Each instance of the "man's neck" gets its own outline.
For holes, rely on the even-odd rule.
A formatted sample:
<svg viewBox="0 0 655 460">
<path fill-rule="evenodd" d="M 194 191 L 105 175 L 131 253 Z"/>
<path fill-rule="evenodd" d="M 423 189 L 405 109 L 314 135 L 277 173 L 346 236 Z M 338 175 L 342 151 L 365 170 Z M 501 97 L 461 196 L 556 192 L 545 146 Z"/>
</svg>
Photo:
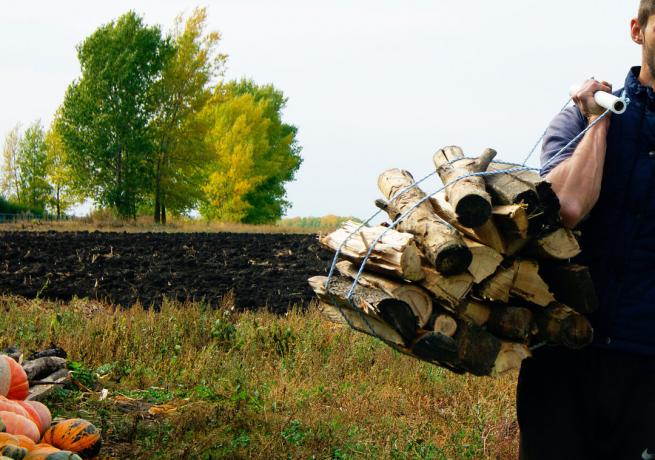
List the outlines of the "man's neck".
<svg viewBox="0 0 655 460">
<path fill-rule="evenodd" d="M 649 87 L 655 90 L 655 79 L 648 65 L 644 63 L 641 68 L 638 78 L 639 82 L 644 86 Z"/>
</svg>

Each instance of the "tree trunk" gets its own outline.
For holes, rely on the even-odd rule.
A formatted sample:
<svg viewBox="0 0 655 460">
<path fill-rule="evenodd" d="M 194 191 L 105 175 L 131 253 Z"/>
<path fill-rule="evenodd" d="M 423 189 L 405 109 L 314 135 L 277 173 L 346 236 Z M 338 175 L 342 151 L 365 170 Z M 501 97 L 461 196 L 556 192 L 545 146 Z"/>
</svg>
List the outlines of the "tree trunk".
<svg viewBox="0 0 655 460">
<path fill-rule="evenodd" d="M 414 239 L 411 234 L 403 233 L 383 227 L 363 227 L 355 232 L 360 225 L 354 222 L 347 221 L 339 229 L 319 239 L 320 244 L 335 252 L 341 247 L 341 255 L 349 260 L 359 263 L 363 261 L 371 245 L 382 233 L 386 231 L 371 253 L 366 266 L 369 270 L 392 275 L 412 281 L 421 280 L 424 276 L 421 265 L 421 259 L 420 254 L 414 243 Z"/>
<path fill-rule="evenodd" d="M 445 191 L 447 199 L 455 211 L 459 223 L 465 227 L 474 228 L 482 225 L 490 218 L 492 210 L 491 197 L 486 191 L 484 178 L 478 176 L 459 178 L 471 174 L 485 171 L 497 152 L 487 148 L 479 158 L 474 160 L 464 159 L 464 154 L 460 147 L 454 146 L 449 146 L 441 149 L 433 156 L 433 162 L 442 181 L 447 187 Z"/>
<path fill-rule="evenodd" d="M 423 202 L 412 211 L 398 226 L 399 230 L 414 234 L 428 260 L 438 271 L 447 276 L 461 274 L 466 270 L 471 261 L 471 254 L 458 231 L 439 218 L 434 212 L 429 202 Z M 389 201 L 396 193 L 414 184 L 413 177 L 408 172 L 397 169 L 390 169 L 381 174 L 378 180 L 378 187 Z M 394 199 L 389 205 L 387 211 L 392 219 L 396 219 L 398 215 L 407 211 L 426 196 L 418 187 L 413 187 Z"/>
<path fill-rule="evenodd" d="M 358 281 L 360 285 L 380 289 L 389 295 L 408 304 L 416 317 L 419 327 L 424 327 L 427 323 L 432 315 L 433 307 L 432 299 L 429 293 L 421 287 L 404 282 L 391 279 L 363 271 Z M 336 267 L 340 274 L 353 280 L 360 268 L 349 261 L 342 261 L 337 263 Z"/>
<path fill-rule="evenodd" d="M 418 327 L 416 318 L 410 307 L 406 302 L 393 298 L 380 289 L 356 285 L 350 300 L 348 298 L 352 283 L 346 279 L 339 277 L 333 277 L 330 281 L 330 285 L 326 288 L 327 277 L 321 276 L 316 276 L 309 279 L 310 285 L 321 301 L 346 309 L 358 309 L 367 315 L 375 318 L 387 324 L 399 333 L 406 345 L 411 343 L 416 338 Z M 365 328 L 364 332 L 375 335 L 371 328 Z M 382 335 L 380 338 L 385 339 Z"/>
<path fill-rule="evenodd" d="M 161 163 L 162 159 L 160 154 L 157 161 L 155 176 L 155 191 L 154 214 L 154 224 L 161 224 Z"/>
</svg>

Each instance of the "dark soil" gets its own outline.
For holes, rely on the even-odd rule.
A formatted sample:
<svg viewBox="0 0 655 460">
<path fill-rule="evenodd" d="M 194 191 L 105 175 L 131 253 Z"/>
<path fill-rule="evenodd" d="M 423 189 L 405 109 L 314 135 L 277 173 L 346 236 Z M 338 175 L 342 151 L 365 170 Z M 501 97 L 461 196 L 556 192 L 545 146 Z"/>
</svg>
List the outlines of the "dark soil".
<svg viewBox="0 0 655 460">
<path fill-rule="evenodd" d="M 306 281 L 311 276 L 326 273 L 331 257 L 328 252 L 320 248 L 315 235 L 208 233 L 126 233 L 0 232 L 0 293 L 54 299 L 69 300 L 74 296 L 105 300 L 121 306 L 131 306 L 137 302 L 147 307 L 161 305 L 164 298 L 180 301 L 204 301 L 213 306 L 219 305 L 222 297 L 232 291 L 238 309 L 267 308 L 281 314 L 294 305 L 306 306 L 314 296 Z"/>
</svg>

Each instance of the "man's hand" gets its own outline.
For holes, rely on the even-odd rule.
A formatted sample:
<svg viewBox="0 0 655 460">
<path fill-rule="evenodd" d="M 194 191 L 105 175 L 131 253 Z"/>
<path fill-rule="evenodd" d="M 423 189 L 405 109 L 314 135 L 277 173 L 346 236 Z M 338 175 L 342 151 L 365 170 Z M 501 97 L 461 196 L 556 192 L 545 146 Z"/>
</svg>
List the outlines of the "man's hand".
<svg viewBox="0 0 655 460">
<path fill-rule="evenodd" d="M 588 122 L 591 122 L 604 113 L 606 109 L 600 106 L 595 102 L 594 93 L 598 91 L 603 91 L 611 93 L 613 87 L 608 82 L 595 80 L 591 79 L 586 81 L 575 95 L 572 96 L 572 99 L 586 118 Z"/>
</svg>

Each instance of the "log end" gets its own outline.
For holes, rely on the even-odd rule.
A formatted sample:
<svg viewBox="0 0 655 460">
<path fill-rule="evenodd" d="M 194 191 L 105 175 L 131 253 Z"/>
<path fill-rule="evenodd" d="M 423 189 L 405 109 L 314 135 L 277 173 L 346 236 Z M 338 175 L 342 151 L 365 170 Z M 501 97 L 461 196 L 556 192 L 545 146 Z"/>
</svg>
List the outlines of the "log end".
<svg viewBox="0 0 655 460">
<path fill-rule="evenodd" d="M 466 271 L 472 260 L 472 254 L 467 246 L 460 244 L 451 244 L 439 250 L 435 263 L 435 268 L 442 274 L 446 276 L 458 275 Z"/>
<path fill-rule="evenodd" d="M 406 344 L 410 344 L 416 336 L 418 327 L 417 320 L 409 305 L 405 302 L 397 299 L 390 298 L 385 299 L 378 303 L 379 315 L 384 321 L 401 335 Z"/>
<path fill-rule="evenodd" d="M 531 356 L 531 354 L 527 346 L 519 343 L 503 342 L 495 363 L 492 375 L 498 375 L 508 371 L 520 368 L 523 360 Z"/>
<path fill-rule="evenodd" d="M 581 349 L 591 344 L 593 340 L 593 329 L 590 323 L 583 315 L 576 314 L 568 316 L 562 323 L 561 328 L 561 341 L 564 346 L 571 349 Z"/>
<path fill-rule="evenodd" d="M 469 228 L 476 228 L 485 224 L 492 214 L 492 207 L 490 202 L 484 196 L 477 194 L 470 194 L 461 198 L 457 204 L 455 209 L 457 216 L 458 222 L 462 225 Z"/>
</svg>

